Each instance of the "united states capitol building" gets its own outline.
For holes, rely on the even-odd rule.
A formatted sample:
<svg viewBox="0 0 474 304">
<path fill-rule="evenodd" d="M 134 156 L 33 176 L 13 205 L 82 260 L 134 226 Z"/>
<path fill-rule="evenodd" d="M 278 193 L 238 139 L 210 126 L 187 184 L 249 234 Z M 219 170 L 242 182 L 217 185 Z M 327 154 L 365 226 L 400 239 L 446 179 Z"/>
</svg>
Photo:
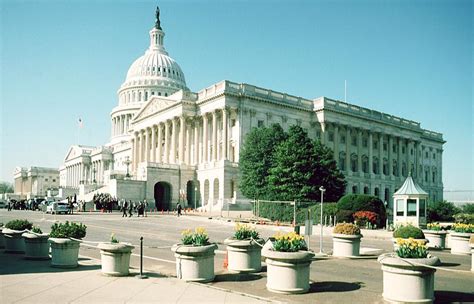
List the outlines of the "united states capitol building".
<svg viewBox="0 0 474 304">
<path fill-rule="evenodd" d="M 216 210 L 246 201 L 239 190 L 239 154 L 246 135 L 253 128 L 279 123 L 286 131 L 291 125 L 299 125 L 305 129 L 311 138 L 319 140 L 334 150 L 334 157 L 347 179 L 347 193 L 362 193 L 375 195 L 390 203 L 394 192 L 400 187 L 409 173 L 429 194 L 431 200 L 441 200 L 443 195 L 442 170 L 443 134 L 423 129 L 420 123 L 325 97 L 307 99 L 247 84 L 224 80 L 194 93 L 186 85 L 185 75 L 176 61 L 168 55 L 164 43 L 165 32 L 161 28 L 158 11 L 155 25 L 149 32 L 149 46 L 145 53 L 131 64 L 124 81 L 117 91 L 118 103 L 111 111 L 111 140 L 102 146 L 95 147 L 76 145 L 70 148 L 59 171 L 59 184 L 65 194 L 77 193 L 79 199 L 90 201 L 95 193 L 108 193 L 119 198 L 136 200 L 145 198 L 159 210 L 173 208 L 180 199 L 187 206 Z"/>
</svg>

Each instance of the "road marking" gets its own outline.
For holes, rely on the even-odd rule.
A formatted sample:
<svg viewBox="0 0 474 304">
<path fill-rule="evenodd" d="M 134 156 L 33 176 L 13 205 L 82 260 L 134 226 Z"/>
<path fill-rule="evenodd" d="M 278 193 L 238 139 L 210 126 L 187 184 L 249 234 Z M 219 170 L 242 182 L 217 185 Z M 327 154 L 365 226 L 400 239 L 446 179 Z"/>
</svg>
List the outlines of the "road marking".
<svg viewBox="0 0 474 304">
<path fill-rule="evenodd" d="M 159 261 L 170 263 L 173 264 L 176 264 L 176 261 L 172 261 L 164 259 L 156 258 L 154 257 L 144 256 L 142 257 L 147 259 Z M 133 256 L 140 257 L 140 255 L 138 254 L 130 254 Z"/>
</svg>

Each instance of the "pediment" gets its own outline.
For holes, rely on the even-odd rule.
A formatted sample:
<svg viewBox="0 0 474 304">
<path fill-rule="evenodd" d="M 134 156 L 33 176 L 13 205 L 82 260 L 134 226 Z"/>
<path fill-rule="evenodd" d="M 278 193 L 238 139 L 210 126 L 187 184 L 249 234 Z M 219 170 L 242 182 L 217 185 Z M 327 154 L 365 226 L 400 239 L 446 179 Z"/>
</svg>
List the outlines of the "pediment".
<svg viewBox="0 0 474 304">
<path fill-rule="evenodd" d="M 145 104 L 142 108 L 137 114 L 134 119 L 134 121 L 140 120 L 142 118 L 147 117 L 164 109 L 168 108 L 173 105 L 179 104 L 181 100 L 175 100 L 156 97 L 154 97 Z"/>
<path fill-rule="evenodd" d="M 67 153 L 65 158 L 65 162 L 69 160 L 74 159 L 78 157 L 91 150 L 91 148 L 86 148 L 76 145 L 74 145 L 70 147 Z"/>
</svg>

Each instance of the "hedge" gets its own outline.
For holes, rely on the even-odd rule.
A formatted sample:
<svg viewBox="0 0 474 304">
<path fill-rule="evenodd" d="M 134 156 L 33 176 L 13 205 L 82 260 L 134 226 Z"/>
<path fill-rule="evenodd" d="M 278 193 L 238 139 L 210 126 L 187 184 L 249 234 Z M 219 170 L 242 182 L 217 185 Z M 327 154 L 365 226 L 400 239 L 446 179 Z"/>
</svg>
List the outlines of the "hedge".
<svg viewBox="0 0 474 304">
<path fill-rule="evenodd" d="M 282 204 L 275 203 L 271 202 L 259 202 L 259 217 L 266 218 L 272 221 L 278 221 L 286 223 L 292 223 L 293 221 L 294 206 L 288 203 Z M 297 203 L 296 214 L 296 223 L 300 225 L 305 223 L 307 212 L 309 209 L 314 224 L 319 223 L 320 219 L 320 203 Z M 323 212 L 324 216 L 330 216 L 334 217 L 337 212 L 337 208 L 336 203 L 327 202 L 323 204 Z M 254 213 L 256 215 L 255 210 Z"/>
<path fill-rule="evenodd" d="M 338 222 L 341 221 L 352 222 L 352 214 L 358 211 L 370 211 L 375 212 L 378 216 L 377 226 L 381 227 L 385 226 L 387 216 L 385 207 L 382 201 L 378 198 L 374 196 L 358 194 L 347 194 L 340 199 L 337 203 L 337 207 L 338 211 L 337 216 Z"/>
</svg>

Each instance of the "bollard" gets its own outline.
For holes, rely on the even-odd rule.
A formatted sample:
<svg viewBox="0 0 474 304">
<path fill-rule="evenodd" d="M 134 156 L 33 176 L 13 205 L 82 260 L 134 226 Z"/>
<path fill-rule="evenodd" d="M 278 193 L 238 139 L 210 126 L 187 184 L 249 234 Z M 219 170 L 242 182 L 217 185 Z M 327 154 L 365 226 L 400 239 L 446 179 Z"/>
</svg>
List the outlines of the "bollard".
<svg viewBox="0 0 474 304">
<path fill-rule="evenodd" d="M 143 237 L 141 237 L 140 240 L 140 274 L 136 276 L 136 278 L 141 279 L 145 279 L 149 278 L 145 275 L 143 275 Z"/>
</svg>

